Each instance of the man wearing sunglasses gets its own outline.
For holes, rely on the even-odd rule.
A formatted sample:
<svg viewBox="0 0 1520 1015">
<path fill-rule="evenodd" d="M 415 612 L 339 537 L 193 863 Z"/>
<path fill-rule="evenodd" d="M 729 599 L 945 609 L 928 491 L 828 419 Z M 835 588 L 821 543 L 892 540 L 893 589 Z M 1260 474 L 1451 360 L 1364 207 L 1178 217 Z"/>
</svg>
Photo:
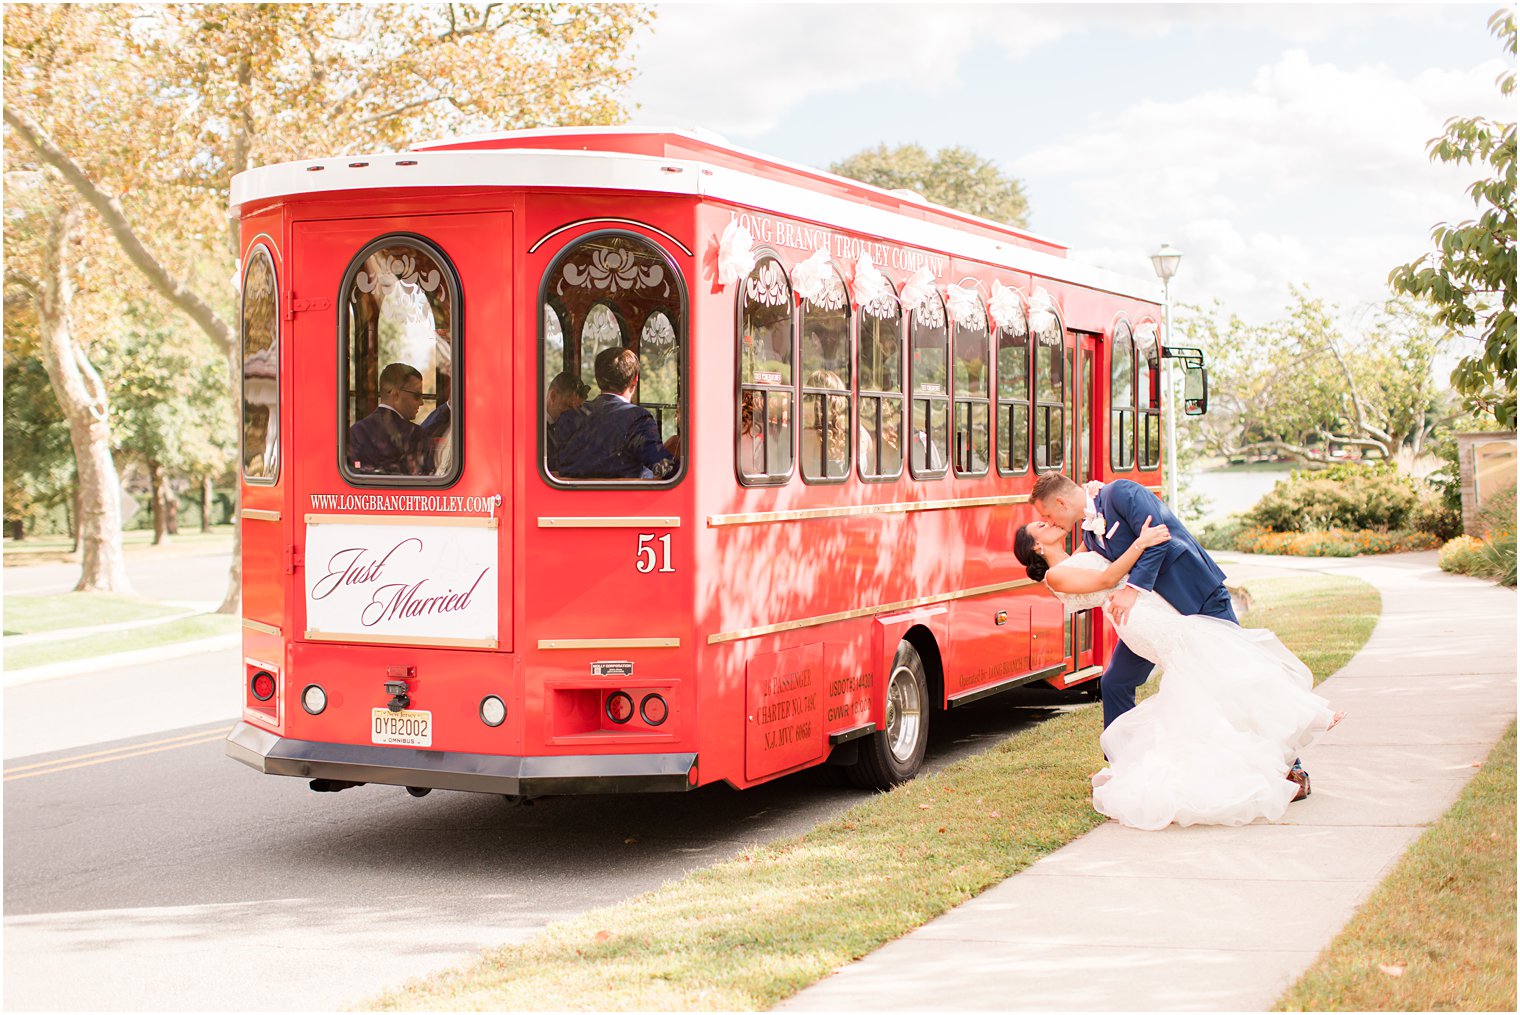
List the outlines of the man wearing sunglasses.
<svg viewBox="0 0 1520 1015">
<path fill-rule="evenodd" d="M 372 413 L 353 424 L 349 431 L 346 458 L 357 472 L 406 475 L 434 475 L 434 466 L 431 435 L 428 429 L 414 422 L 424 400 L 421 372 L 406 363 L 396 362 L 386 366 L 379 375 L 379 403 Z"/>
</svg>

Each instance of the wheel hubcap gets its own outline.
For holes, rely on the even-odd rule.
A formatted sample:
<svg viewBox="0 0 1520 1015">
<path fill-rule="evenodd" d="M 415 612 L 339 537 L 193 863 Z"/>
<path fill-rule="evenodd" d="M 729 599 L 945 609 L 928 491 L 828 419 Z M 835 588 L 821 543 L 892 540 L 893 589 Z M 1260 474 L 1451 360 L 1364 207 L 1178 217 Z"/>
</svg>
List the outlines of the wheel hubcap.
<svg viewBox="0 0 1520 1015">
<path fill-rule="evenodd" d="M 918 744 L 921 720 L 922 703 L 920 699 L 918 684 L 912 671 L 906 667 L 899 667 L 893 673 L 889 684 L 886 721 L 888 739 L 893 757 L 899 762 L 906 762 L 912 757 Z"/>
</svg>

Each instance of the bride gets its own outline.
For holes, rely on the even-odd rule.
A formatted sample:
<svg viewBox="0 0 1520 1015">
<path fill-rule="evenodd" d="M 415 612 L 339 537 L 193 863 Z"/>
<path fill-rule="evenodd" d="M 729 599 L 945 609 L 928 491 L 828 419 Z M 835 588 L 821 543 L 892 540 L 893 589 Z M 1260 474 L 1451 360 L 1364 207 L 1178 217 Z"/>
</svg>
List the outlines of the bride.
<svg viewBox="0 0 1520 1015">
<path fill-rule="evenodd" d="M 1268 631 L 1243 628 L 1215 617 L 1182 615 L 1157 593 L 1143 590 L 1118 634 L 1131 650 L 1165 670 L 1159 691 L 1110 723 L 1099 741 L 1110 766 L 1093 776 L 1094 809 L 1132 827 L 1154 831 L 1172 823 L 1242 825 L 1261 817 L 1274 821 L 1282 816 L 1298 789 L 1286 774 L 1303 745 L 1338 720 L 1324 699 L 1312 692 L 1313 678 L 1307 668 Z M 1065 553 L 1066 530 L 1044 521 L 1029 522 L 1016 533 L 1015 554 L 1032 580 L 1044 582 L 1071 613 L 1106 605 L 1145 549 L 1170 540 L 1169 530 L 1148 520 L 1132 547 L 1112 563 L 1096 552 Z"/>
</svg>

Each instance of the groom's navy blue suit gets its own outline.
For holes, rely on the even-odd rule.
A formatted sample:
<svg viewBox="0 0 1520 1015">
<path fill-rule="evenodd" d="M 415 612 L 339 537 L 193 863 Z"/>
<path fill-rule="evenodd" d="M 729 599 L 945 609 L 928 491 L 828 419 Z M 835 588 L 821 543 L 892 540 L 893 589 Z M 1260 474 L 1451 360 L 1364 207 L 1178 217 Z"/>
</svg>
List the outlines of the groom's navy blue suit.
<svg viewBox="0 0 1520 1015">
<path fill-rule="evenodd" d="M 1128 584 L 1157 593 L 1182 614 L 1212 616 L 1238 623 L 1224 581 L 1225 575 L 1164 504 L 1141 485 L 1128 480 L 1118 480 L 1105 485 L 1094 499 L 1095 510 L 1104 518 L 1105 541 L 1100 546 L 1095 533 L 1083 529 L 1084 545 L 1111 561 L 1117 559 L 1135 542 L 1148 515 L 1153 523 L 1169 526 L 1170 541 L 1146 549 L 1129 574 Z M 1146 681 L 1154 664 L 1133 653 L 1121 640 L 1100 680 L 1105 726 L 1135 706 L 1136 689 Z"/>
</svg>

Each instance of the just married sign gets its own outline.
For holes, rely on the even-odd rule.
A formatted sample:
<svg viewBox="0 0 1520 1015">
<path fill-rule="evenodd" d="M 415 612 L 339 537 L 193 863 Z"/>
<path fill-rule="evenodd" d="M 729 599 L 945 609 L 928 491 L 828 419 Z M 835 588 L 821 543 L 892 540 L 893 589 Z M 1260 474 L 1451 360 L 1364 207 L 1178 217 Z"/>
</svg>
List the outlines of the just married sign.
<svg viewBox="0 0 1520 1015">
<path fill-rule="evenodd" d="M 495 520 L 418 516 L 363 523 L 344 516 L 330 521 L 320 516 L 307 516 L 304 564 L 308 639 L 431 645 L 496 647 L 498 636 L 498 552 Z"/>
</svg>

